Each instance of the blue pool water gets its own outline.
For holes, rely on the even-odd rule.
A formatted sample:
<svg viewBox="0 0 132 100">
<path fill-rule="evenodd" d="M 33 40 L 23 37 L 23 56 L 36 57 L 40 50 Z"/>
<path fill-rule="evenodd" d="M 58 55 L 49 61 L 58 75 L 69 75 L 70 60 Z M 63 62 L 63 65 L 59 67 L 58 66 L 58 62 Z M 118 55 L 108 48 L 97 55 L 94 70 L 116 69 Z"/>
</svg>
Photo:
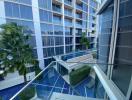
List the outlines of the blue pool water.
<svg viewBox="0 0 132 100">
<path fill-rule="evenodd" d="M 90 89 L 86 87 L 86 86 L 90 80 L 91 78 L 92 77 L 88 77 L 81 82 L 73 88 L 74 87 L 72 87 L 67 83 L 65 81 L 57 71 L 52 68 L 53 69 L 48 70 L 48 72 L 46 73 L 44 73 L 43 78 L 44 79 L 40 81 L 36 81 L 31 84 L 35 84 L 34 85 L 36 84 L 36 88 L 38 96 L 38 97 L 46 99 L 49 99 L 53 92 L 65 93 L 66 94 L 72 94 L 87 97 L 85 96 L 90 97 L 94 97 L 94 92 L 92 88 Z"/>
<path fill-rule="evenodd" d="M 36 87 L 37 96 L 40 98 L 47 100 L 49 100 L 49 99 L 54 91 L 55 92 L 56 92 L 68 94 L 71 94 L 80 95 L 72 89 L 69 84 L 67 84 L 63 78 L 61 76 L 55 69 L 51 68 L 52 69 L 47 70 L 47 73 L 44 73 L 43 78 L 43 79 L 39 81 L 35 81 L 31 84 L 33 85 L 37 86 Z"/>
<path fill-rule="evenodd" d="M 65 61 L 72 58 L 82 56 L 86 54 L 88 54 L 88 52 L 82 51 L 80 52 L 75 52 L 65 55 L 60 58 L 64 61 Z"/>
<path fill-rule="evenodd" d="M 0 91 L 0 97 L 2 97 L 2 100 L 8 100 L 20 90 L 24 85 L 25 84 L 19 84 L 21 85 L 14 86 L 10 88 L 5 89 Z"/>
</svg>

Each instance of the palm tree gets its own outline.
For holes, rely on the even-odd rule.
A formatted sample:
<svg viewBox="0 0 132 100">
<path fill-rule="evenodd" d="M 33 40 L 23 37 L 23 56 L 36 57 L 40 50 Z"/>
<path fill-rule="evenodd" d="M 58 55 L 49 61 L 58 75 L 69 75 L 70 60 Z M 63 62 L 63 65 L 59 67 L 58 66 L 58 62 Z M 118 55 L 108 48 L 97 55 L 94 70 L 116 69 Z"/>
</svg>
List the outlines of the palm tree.
<svg viewBox="0 0 132 100">
<path fill-rule="evenodd" d="M 83 31 L 82 36 L 80 42 L 80 43 L 82 46 L 86 46 L 87 50 L 89 47 L 89 43 L 90 45 L 88 38 L 86 37 L 86 33 L 84 32 Z"/>
<path fill-rule="evenodd" d="M 25 83 L 27 80 L 26 75 L 28 72 L 28 67 L 35 67 L 37 63 L 37 60 L 35 60 L 32 54 L 32 48 L 28 43 L 28 42 L 30 38 L 30 36 L 23 33 L 23 30 L 25 30 L 25 28 L 16 24 L 17 23 L 7 23 L 9 24 L 4 24 L 0 26 L 1 30 L 2 29 L 0 33 L 0 50 L 1 48 L 0 53 L 0 69 L 2 69 L 4 73 L 5 76 L 8 72 L 11 72 L 18 71 L 20 75 L 23 75 L 24 77 Z"/>
</svg>

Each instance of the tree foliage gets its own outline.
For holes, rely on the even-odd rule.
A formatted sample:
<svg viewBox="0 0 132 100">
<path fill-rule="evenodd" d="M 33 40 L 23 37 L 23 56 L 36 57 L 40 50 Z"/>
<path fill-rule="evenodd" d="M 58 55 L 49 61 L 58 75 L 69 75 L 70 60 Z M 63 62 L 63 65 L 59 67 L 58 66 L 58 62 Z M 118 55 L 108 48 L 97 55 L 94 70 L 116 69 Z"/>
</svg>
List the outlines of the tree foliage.
<svg viewBox="0 0 132 100">
<path fill-rule="evenodd" d="M 84 32 L 82 33 L 81 42 L 80 40 L 81 45 L 82 45 L 86 46 L 86 48 L 89 48 L 89 43 L 90 45 L 88 38 L 86 37 L 86 33 Z"/>
<path fill-rule="evenodd" d="M 26 73 L 28 73 L 27 67 L 32 67 L 30 66 L 34 67 L 35 66 L 37 62 L 34 58 L 32 54 L 32 47 L 28 44 L 30 37 L 30 36 L 23 33 L 23 32 L 25 29 L 24 27 L 20 26 L 15 23 L 7 23 L 9 24 L 4 24 L 0 26 L 1 30 L 0 35 L 0 69 L 2 69 L 3 70 L 5 75 L 9 72 L 13 72 L 17 70 L 18 71 L 20 75 L 24 75 L 25 82 L 26 80 Z"/>
</svg>

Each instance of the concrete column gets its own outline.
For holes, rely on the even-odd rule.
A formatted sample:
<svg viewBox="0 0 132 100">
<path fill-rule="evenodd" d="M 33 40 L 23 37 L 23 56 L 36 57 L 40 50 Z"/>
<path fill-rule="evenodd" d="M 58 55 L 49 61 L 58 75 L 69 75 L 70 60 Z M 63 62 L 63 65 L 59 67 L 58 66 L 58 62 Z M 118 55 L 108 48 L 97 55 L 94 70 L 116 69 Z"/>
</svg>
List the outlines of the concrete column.
<svg viewBox="0 0 132 100">
<path fill-rule="evenodd" d="M 66 49 L 65 40 L 65 22 L 64 9 L 64 0 L 62 0 L 62 15 L 63 13 L 62 19 L 63 31 L 63 36 L 64 40 L 63 38 L 64 46 L 64 55 L 66 53 Z"/>
<path fill-rule="evenodd" d="M 75 27 L 76 29 L 76 0 L 73 0 L 73 50 L 77 49 L 76 48 L 76 32 L 75 34 L 76 30 Z"/>
<path fill-rule="evenodd" d="M 33 19 L 35 31 L 36 43 L 37 48 L 36 46 L 37 50 L 37 52 L 39 63 L 40 68 L 42 69 L 46 66 L 44 65 L 44 61 L 43 57 L 44 59 L 43 55 L 43 51 L 42 38 L 40 24 L 39 10 L 38 4 L 38 0 L 32 0 L 32 4 L 33 8 L 32 6 L 33 14 Z"/>
<path fill-rule="evenodd" d="M 6 23 L 5 15 L 5 11 L 4 0 L 0 0 L 0 25 Z"/>
</svg>

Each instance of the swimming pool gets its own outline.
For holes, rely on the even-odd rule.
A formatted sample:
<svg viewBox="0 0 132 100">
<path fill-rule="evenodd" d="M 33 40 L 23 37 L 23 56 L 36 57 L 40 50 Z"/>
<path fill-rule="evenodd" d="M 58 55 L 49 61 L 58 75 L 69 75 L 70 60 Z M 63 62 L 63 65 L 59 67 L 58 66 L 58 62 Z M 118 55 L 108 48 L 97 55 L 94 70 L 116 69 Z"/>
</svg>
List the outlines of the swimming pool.
<svg viewBox="0 0 132 100">
<path fill-rule="evenodd" d="M 82 56 L 88 54 L 88 51 L 81 51 L 79 52 L 75 52 L 62 56 L 61 55 L 61 59 L 64 61 L 67 61 L 69 59 L 73 59 L 71 58 Z"/>
<path fill-rule="evenodd" d="M 3 100 L 8 100 L 20 90 L 25 84 L 19 84 L 21 85 L 17 85 L 10 88 L 5 89 L 0 91 L 0 96 L 2 99 Z"/>
</svg>

